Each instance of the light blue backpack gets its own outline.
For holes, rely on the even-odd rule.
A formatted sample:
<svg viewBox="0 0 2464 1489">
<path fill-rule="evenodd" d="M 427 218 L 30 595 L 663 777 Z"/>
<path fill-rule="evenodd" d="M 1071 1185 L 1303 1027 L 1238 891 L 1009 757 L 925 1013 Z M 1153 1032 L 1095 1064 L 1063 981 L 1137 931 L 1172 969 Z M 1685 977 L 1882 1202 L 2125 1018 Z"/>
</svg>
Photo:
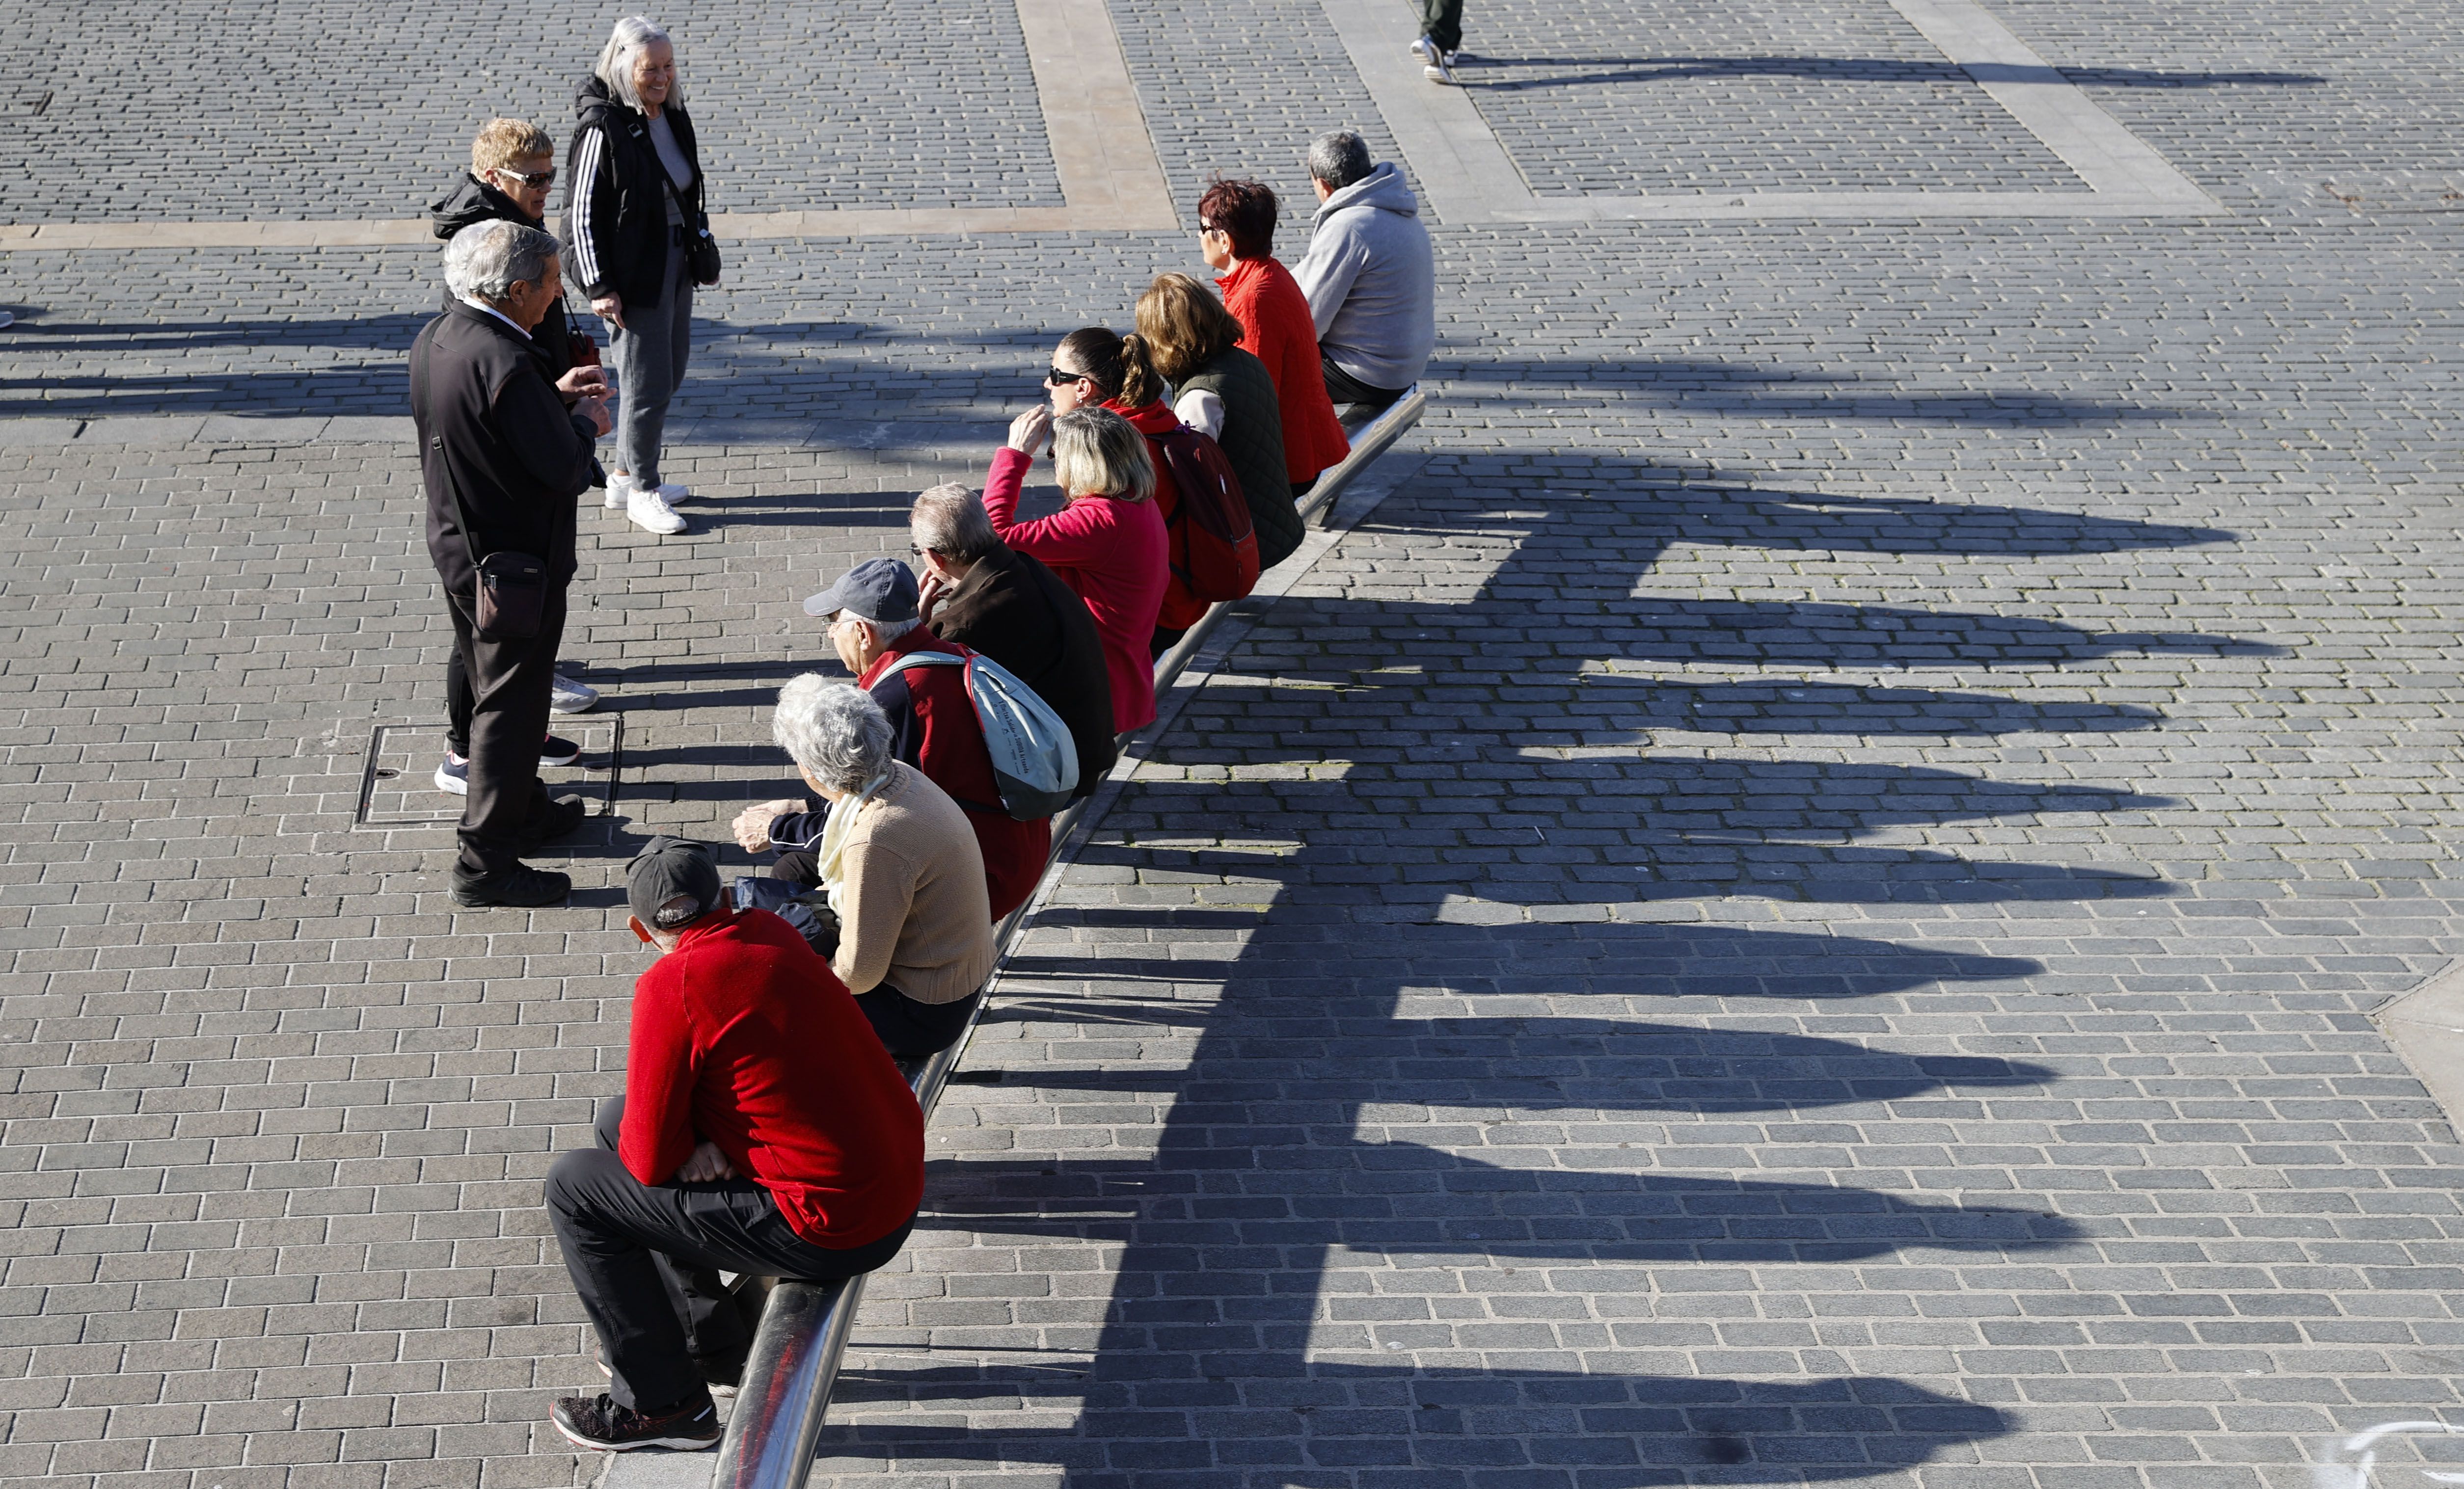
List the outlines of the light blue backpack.
<svg viewBox="0 0 2464 1489">
<path fill-rule="evenodd" d="M 942 652 L 915 651 L 895 658 L 881 675 L 885 677 L 913 666 L 963 667 L 966 686 L 987 747 L 1003 807 L 1014 820 L 1034 821 L 1049 817 L 1070 801 L 1080 781 L 1074 742 L 1059 715 L 1023 682 L 979 652 L 962 658 Z"/>
</svg>

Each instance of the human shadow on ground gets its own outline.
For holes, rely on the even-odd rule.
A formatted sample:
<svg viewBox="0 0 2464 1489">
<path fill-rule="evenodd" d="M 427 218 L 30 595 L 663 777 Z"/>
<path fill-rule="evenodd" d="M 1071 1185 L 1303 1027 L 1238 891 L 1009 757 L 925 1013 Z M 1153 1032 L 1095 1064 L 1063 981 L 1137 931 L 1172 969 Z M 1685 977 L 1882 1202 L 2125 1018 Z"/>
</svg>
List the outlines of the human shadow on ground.
<svg viewBox="0 0 2464 1489">
<path fill-rule="evenodd" d="M 1732 486 L 1698 481 L 1652 493 L 1647 519 L 1695 541 L 1825 551 L 2007 557 L 2050 557 L 2196 546 L 2237 540 L 2238 535 L 2223 529 L 2003 504 L 1873 495 L 1848 495 L 1742 483 Z"/>
<path fill-rule="evenodd" d="M 1202 1081 L 1180 1069 L 1095 1069 L 994 1062 L 1000 1052 L 988 1049 L 955 1079 L 961 1084 L 1053 1091 L 1171 1092 L 1177 1100 L 1400 1103 L 1521 1110 L 1654 1110 L 1734 1114 L 1903 1101 L 1936 1092 L 1967 1095 L 2043 1086 L 2057 1078 L 2048 1067 L 1993 1057 L 1912 1055 L 1784 1030 L 1637 1022 L 1606 1018 L 1467 1015 L 1382 1020 L 1298 1019 L 1255 1048 L 1228 1053 Z M 1303 1061 L 1327 1061 L 1347 1039 L 1374 1035 L 1392 1052 L 1385 1070 L 1355 1079 L 1296 1069 Z"/>
<path fill-rule="evenodd" d="M 1923 60 L 1788 55 L 1728 56 L 1673 55 L 1621 56 L 1501 56 L 1480 54 L 1464 59 L 1455 71 L 1463 87 L 1496 93 L 1523 92 L 1548 88 L 1697 78 L 1786 77 L 1837 82 L 1914 82 L 1957 87 L 2004 82 L 2125 88 L 2179 89 L 2315 86 L 2329 80 L 2314 74 L 2261 70 L 2199 70 L 2177 72 L 2122 68 L 2062 68 L 2003 63 L 1955 64 Z M 1490 70 L 1527 67 L 1595 70 L 1532 77 L 1489 77 Z"/>
</svg>

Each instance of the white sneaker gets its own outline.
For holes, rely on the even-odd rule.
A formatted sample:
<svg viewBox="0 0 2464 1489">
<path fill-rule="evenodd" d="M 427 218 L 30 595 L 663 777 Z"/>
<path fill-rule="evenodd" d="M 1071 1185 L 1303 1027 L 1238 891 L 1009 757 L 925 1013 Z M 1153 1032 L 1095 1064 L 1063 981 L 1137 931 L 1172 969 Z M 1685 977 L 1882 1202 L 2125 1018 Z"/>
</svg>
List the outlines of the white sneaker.
<svg viewBox="0 0 2464 1489">
<path fill-rule="evenodd" d="M 586 712 L 597 706 L 601 696 L 597 690 L 560 673 L 553 676 L 551 705 L 552 712 L 570 714 Z"/>
<path fill-rule="evenodd" d="M 629 476 L 619 473 L 611 472 L 607 475 L 604 497 L 604 506 L 610 511 L 626 507 L 627 495 L 633 485 Z"/>
<path fill-rule="evenodd" d="M 677 483 L 663 482 L 656 489 L 658 493 L 663 500 L 671 506 L 687 502 L 693 499 L 691 491 L 686 487 Z"/>
<path fill-rule="evenodd" d="M 1455 55 L 1442 52 L 1430 36 L 1423 35 L 1412 44 L 1411 50 L 1424 61 L 1423 74 L 1427 79 L 1444 84 L 1452 85 L 1457 82 L 1451 69 Z"/>
<path fill-rule="evenodd" d="M 636 525 L 654 534 L 670 536 L 686 531 L 687 524 L 683 518 L 671 509 L 657 491 L 632 486 L 628 483 L 627 517 Z"/>
</svg>

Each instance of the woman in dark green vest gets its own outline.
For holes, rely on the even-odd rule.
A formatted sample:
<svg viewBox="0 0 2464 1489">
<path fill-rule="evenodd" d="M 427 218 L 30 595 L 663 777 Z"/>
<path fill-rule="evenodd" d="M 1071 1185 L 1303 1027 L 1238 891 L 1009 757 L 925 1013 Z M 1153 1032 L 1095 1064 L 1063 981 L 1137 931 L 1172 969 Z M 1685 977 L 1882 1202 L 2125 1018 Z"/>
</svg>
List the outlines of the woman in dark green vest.
<svg viewBox="0 0 2464 1489">
<path fill-rule="evenodd" d="M 1237 345 L 1243 330 L 1212 291 L 1189 275 L 1176 273 L 1160 274 L 1135 305 L 1137 332 L 1152 347 L 1154 368 L 1173 384 L 1174 410 L 1183 422 L 1215 438 L 1239 480 L 1251 512 L 1262 569 L 1274 566 L 1298 547 L 1305 533 L 1291 499 L 1277 389 L 1265 363 Z"/>
</svg>

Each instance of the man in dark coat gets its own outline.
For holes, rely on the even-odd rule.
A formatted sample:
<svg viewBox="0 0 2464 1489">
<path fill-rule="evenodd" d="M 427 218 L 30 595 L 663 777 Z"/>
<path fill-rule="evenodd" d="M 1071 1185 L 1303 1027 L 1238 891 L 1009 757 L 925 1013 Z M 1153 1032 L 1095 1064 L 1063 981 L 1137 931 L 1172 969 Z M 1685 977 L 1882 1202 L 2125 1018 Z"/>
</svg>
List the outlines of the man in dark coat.
<svg viewBox="0 0 2464 1489">
<path fill-rule="evenodd" d="M 538 777 L 539 752 L 548 722 L 553 664 L 563 623 L 565 590 L 577 568 L 575 498 L 589 486 L 594 440 L 610 427 L 603 396 L 577 390 L 570 406 L 531 353 L 531 329 L 561 296 L 559 246 L 553 235 L 495 219 L 466 228 L 448 245 L 445 273 L 457 302 L 421 332 L 410 357 L 410 383 L 428 501 L 427 542 L 448 598 L 457 644 L 474 693 L 469 783 L 451 885 L 455 903 L 466 907 L 547 905 L 561 902 L 571 887 L 566 875 L 528 868 L 518 855 L 579 827 L 585 809 L 577 796 L 550 800 Z M 480 629 L 476 608 L 480 561 L 499 553 L 530 556 L 545 565 L 537 626 Z"/>
<path fill-rule="evenodd" d="M 1078 799 L 1089 796 L 1116 760 L 1111 690 L 1100 638 L 1084 602 L 1039 559 L 1005 547 L 994 532 L 980 500 L 969 488 L 954 484 L 933 488 L 919 495 L 910 514 L 913 547 L 927 568 L 922 613 L 935 634 L 989 656 L 1033 689 L 1067 726 L 1079 755 Z"/>
</svg>

